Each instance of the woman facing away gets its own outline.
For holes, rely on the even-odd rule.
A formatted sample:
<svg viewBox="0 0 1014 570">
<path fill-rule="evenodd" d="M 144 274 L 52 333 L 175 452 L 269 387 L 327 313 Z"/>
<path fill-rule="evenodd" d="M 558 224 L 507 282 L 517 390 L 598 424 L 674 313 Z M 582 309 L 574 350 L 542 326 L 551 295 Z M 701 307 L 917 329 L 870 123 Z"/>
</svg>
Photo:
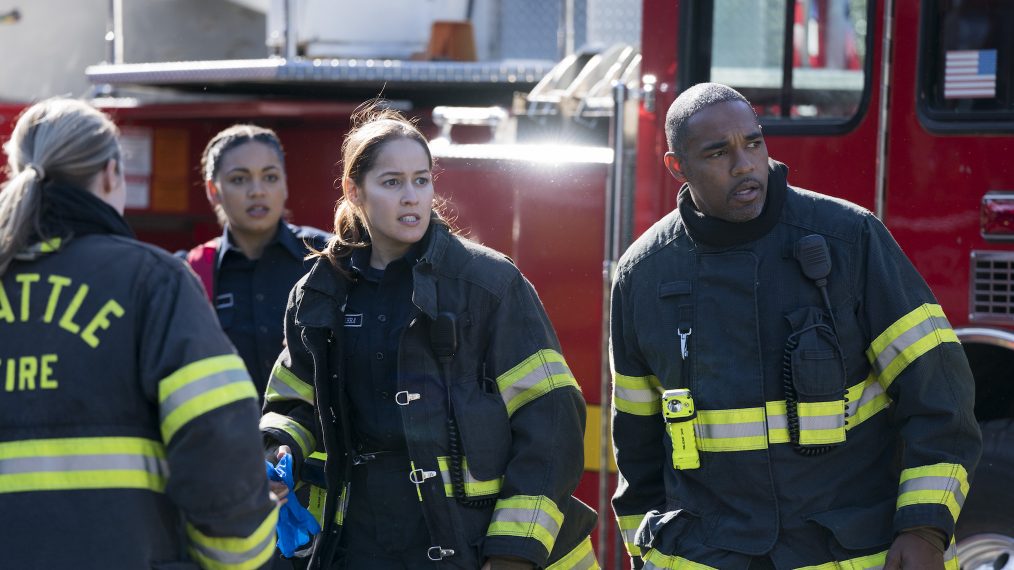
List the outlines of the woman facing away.
<svg viewBox="0 0 1014 570">
<path fill-rule="evenodd" d="M 286 349 L 281 354 L 269 382 L 262 425 L 270 457 L 291 453 L 301 478 L 316 485 L 310 503 L 323 503 L 323 531 L 317 536 L 311 569 L 406 569 L 438 567 L 470 569 L 597 568 L 588 536 L 597 518 L 592 510 L 571 496 L 582 474 L 585 403 L 534 288 L 505 256 L 455 235 L 434 208 L 433 161 L 424 135 L 398 113 L 373 104 L 358 112 L 343 145 L 342 196 L 336 210 L 335 235 L 318 255 L 313 268 L 291 291 L 285 319 Z"/>
<path fill-rule="evenodd" d="M 237 123 L 216 134 L 207 144 L 201 159 L 202 171 L 207 196 L 223 228 L 222 235 L 195 247 L 185 254 L 187 261 L 201 278 L 213 303 L 220 323 L 246 365 L 259 394 L 263 395 L 272 366 L 282 346 L 284 311 L 289 290 L 309 270 L 311 263 L 305 259 L 312 249 L 322 248 L 330 235 L 315 228 L 291 225 L 282 220 L 288 192 L 283 146 L 275 131 L 254 125 Z"/>
<path fill-rule="evenodd" d="M 171 255 L 135 240 L 123 217 L 125 189 L 116 127 L 104 114 L 77 100 L 53 99 L 33 105 L 21 115 L 6 148 L 10 178 L 0 193 L 0 370 L 5 392 L 0 400 L 0 510 L 12 518 L 0 537 L 6 567 L 22 568 L 256 568 L 272 556 L 277 511 L 269 495 L 257 425 L 257 395 L 245 369 L 217 324 L 196 279 Z"/>
</svg>

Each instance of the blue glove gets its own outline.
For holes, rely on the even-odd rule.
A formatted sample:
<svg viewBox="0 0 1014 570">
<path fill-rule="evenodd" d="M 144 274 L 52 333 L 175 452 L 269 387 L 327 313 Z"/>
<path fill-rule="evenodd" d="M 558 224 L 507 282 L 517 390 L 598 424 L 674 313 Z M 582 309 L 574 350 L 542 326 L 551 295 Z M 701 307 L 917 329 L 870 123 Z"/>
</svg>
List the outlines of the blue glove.
<svg viewBox="0 0 1014 570">
<path fill-rule="evenodd" d="M 272 465 L 269 461 L 265 461 L 267 475 L 270 481 L 280 481 L 286 484 L 290 492 L 288 501 L 280 508 L 277 527 L 277 546 L 285 557 L 291 558 L 295 552 L 297 548 L 308 543 L 313 535 L 319 533 L 321 529 L 315 517 L 304 507 L 300 504 L 293 493 L 294 485 L 292 470 L 292 458 L 291 454 L 286 454 L 278 461 L 277 465 Z"/>
</svg>

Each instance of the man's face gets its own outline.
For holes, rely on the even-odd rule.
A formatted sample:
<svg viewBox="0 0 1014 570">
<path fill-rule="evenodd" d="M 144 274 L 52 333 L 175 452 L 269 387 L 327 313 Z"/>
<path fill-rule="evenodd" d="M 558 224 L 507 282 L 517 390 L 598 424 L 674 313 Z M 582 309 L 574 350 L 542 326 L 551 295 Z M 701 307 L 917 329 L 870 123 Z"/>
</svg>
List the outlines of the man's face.
<svg viewBox="0 0 1014 570">
<path fill-rule="evenodd" d="M 706 215 L 732 222 L 744 222 L 754 219 L 761 213 L 766 199 L 768 166 L 768 154 L 761 130 L 751 109 L 742 101 L 729 101 L 706 107 L 691 117 L 687 126 L 686 157 L 680 162 L 672 152 L 666 153 L 664 161 L 667 168 L 676 179 L 688 183 L 691 196 L 698 209 Z"/>
</svg>

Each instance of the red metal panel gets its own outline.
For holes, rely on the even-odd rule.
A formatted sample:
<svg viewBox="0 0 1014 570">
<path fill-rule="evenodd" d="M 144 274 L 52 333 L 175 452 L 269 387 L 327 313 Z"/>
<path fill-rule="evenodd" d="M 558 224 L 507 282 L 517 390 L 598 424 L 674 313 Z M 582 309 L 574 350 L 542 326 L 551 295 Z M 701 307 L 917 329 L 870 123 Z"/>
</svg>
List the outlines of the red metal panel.
<svg viewBox="0 0 1014 570">
<path fill-rule="evenodd" d="M 916 0 L 896 1 L 894 38 L 893 79 L 889 132 L 886 222 L 897 240 L 933 289 L 954 327 L 968 325 L 969 256 L 972 250 L 1013 251 L 1014 243 L 987 242 L 980 236 L 979 213 L 981 199 L 988 190 L 1014 190 L 1014 165 L 1009 158 L 1014 155 L 1014 135 L 951 135 L 928 132 L 919 122 L 916 111 L 917 91 L 918 34 L 921 3 Z"/>
</svg>

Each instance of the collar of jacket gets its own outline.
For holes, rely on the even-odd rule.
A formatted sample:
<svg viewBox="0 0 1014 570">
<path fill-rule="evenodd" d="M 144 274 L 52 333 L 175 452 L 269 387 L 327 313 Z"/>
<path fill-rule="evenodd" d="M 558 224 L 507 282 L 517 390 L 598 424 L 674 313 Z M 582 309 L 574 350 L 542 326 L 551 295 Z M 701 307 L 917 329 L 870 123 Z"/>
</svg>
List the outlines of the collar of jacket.
<svg viewBox="0 0 1014 570">
<path fill-rule="evenodd" d="M 733 246 L 753 241 L 767 234 L 779 221 L 787 194 L 787 180 L 788 166 L 769 158 L 767 198 L 761 213 L 754 219 L 744 222 L 731 222 L 708 216 L 698 210 L 691 199 L 688 187 L 685 183 L 678 193 L 678 207 L 688 233 L 693 240 L 712 246 L 723 247 Z"/>
<path fill-rule="evenodd" d="M 295 319 L 300 326 L 329 328 L 335 330 L 339 328 L 339 313 L 343 313 L 348 291 L 348 281 L 326 258 L 320 257 L 314 264 L 301 287 L 302 297 L 298 304 Z M 413 266 L 413 304 L 422 312 L 432 319 L 436 318 L 438 310 L 436 269 L 444 262 L 448 248 L 454 239 L 445 225 L 434 223 L 432 216 L 430 226 L 423 239 L 426 246 L 421 256 Z"/>
<path fill-rule="evenodd" d="M 301 261 L 306 254 L 307 249 L 303 242 L 298 238 L 296 234 L 299 228 L 280 220 L 274 237 L 266 244 L 265 248 L 278 244 L 294 258 Z M 226 252 L 230 249 L 235 249 L 239 252 L 239 248 L 232 243 L 230 227 L 226 225 L 220 238 L 220 245 L 216 263 L 220 266 Z"/>
<path fill-rule="evenodd" d="M 134 238 L 134 233 L 121 215 L 111 206 L 90 192 L 86 190 L 55 181 L 45 183 L 42 189 L 40 231 L 30 237 L 29 244 L 55 237 L 67 239 L 93 234 L 117 235 Z"/>
</svg>

